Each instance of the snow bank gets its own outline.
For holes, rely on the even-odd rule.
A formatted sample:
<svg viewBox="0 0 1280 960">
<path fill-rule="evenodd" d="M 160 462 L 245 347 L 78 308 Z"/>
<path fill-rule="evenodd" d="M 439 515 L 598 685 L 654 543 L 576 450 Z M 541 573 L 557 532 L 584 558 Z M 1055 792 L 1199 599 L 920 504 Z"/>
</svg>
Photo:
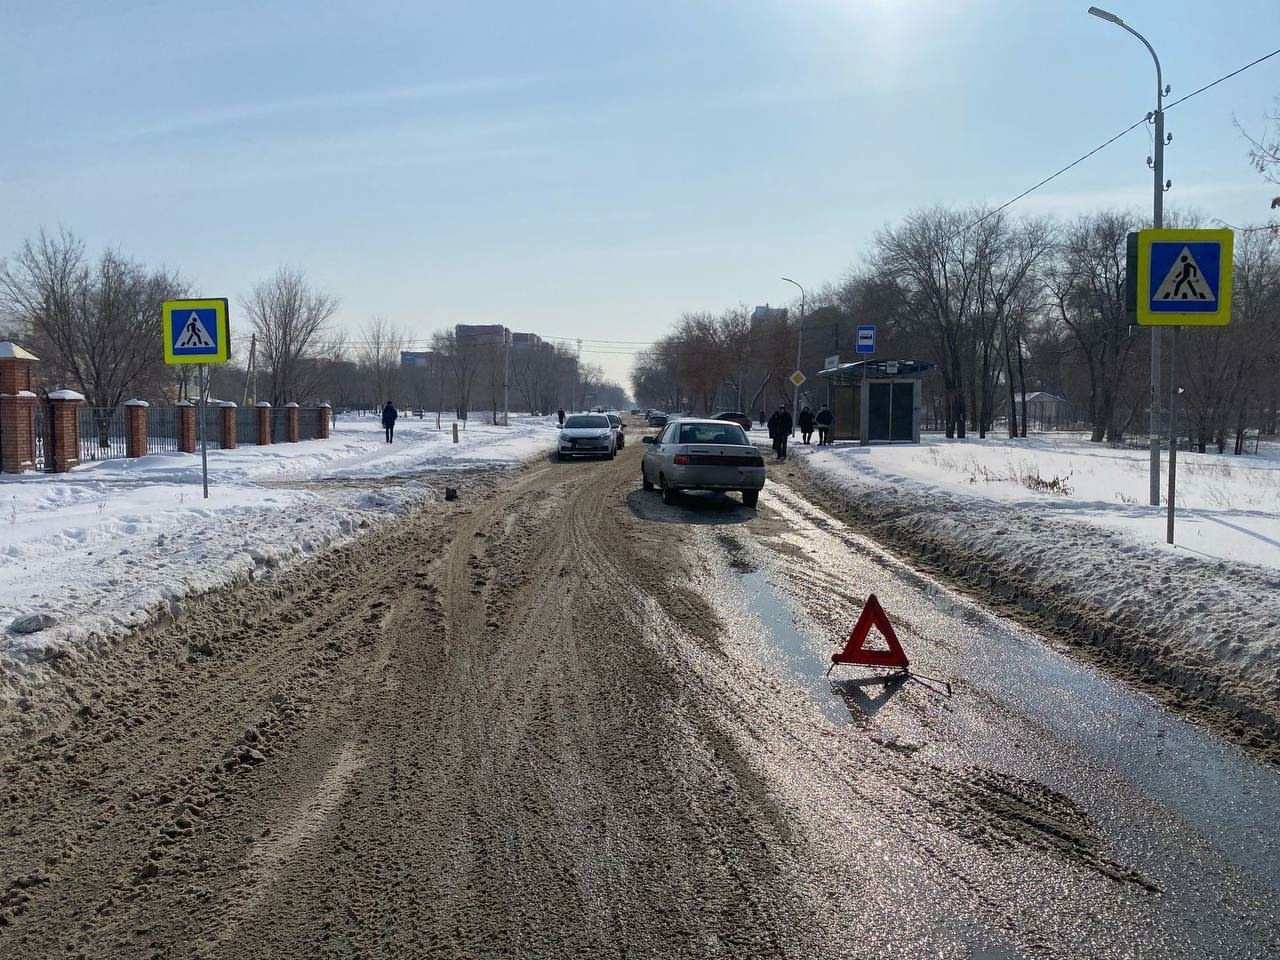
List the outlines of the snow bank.
<svg viewBox="0 0 1280 960">
<path fill-rule="evenodd" d="M 389 446 L 377 418 L 337 418 L 331 440 L 209 451 L 210 500 L 202 500 L 199 456 L 165 454 L 85 465 L 63 475 L 26 474 L 0 477 L 0 632 L 0 698 L 15 695 L 24 677 L 35 677 L 42 662 L 104 650 L 125 633 L 161 615 L 179 613 L 184 598 L 246 579 L 323 550 L 405 510 L 432 491 L 430 473 L 479 467 L 507 467 L 552 448 L 556 434 L 554 418 L 513 418 L 509 429 L 470 422 L 456 445 L 451 442 L 451 423 L 402 418 Z M 53 627 L 26 634 L 12 631 L 13 622 L 35 612 L 53 617 Z"/>
<path fill-rule="evenodd" d="M 955 440 L 926 436 L 920 445 L 803 447 L 791 447 L 809 455 L 814 469 L 930 494 L 947 493 L 967 501 L 1006 504 L 1014 514 L 1033 510 L 1047 517 L 1088 523 L 1121 533 L 1129 542 L 1194 556 L 1251 563 L 1280 569 L 1280 446 L 1263 444 L 1261 455 L 1241 457 L 1179 452 L 1176 548 L 1165 545 L 1165 511 L 1148 505 L 1148 452 L 1144 449 L 1114 449 L 1073 436 L 1038 436 L 1024 440 Z M 1162 499 L 1168 478 L 1162 473 Z"/>
<path fill-rule="evenodd" d="M 1178 546 L 1164 544 L 1164 510 L 1145 505 L 1147 454 L 1144 450 L 1113 450 L 1076 438 L 950 441 L 931 437 L 918 446 L 793 447 L 807 472 L 843 501 L 842 506 L 881 536 L 975 584 L 1047 617 L 1062 633 L 1136 665 L 1140 672 L 1253 720 L 1280 720 L 1280 460 L 1274 447 L 1253 458 L 1179 453 Z"/>
</svg>

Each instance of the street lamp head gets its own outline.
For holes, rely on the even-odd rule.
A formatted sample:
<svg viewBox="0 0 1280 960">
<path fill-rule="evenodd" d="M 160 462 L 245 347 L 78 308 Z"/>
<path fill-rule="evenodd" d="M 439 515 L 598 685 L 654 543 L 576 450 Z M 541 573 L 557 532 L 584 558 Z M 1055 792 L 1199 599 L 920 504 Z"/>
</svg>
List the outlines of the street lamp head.
<svg viewBox="0 0 1280 960">
<path fill-rule="evenodd" d="M 1121 18 L 1114 14 L 1094 6 L 1090 6 L 1087 12 L 1091 15 L 1114 24 L 1124 26 L 1124 22 Z"/>
</svg>

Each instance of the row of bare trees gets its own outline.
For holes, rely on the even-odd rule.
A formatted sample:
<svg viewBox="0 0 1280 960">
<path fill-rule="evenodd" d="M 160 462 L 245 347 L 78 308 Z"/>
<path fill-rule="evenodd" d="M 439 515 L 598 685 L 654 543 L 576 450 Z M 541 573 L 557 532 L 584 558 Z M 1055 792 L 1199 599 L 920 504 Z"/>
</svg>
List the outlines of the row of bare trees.
<svg viewBox="0 0 1280 960">
<path fill-rule="evenodd" d="M 637 356 L 632 373 L 632 388 L 639 404 L 673 410 L 696 409 L 705 414 L 722 405 L 737 410 L 752 410 L 768 405 L 784 390 L 796 344 L 794 327 L 788 323 L 786 310 L 753 310 L 741 305 L 718 314 L 692 313 L 681 316 L 674 331 Z"/>
<path fill-rule="evenodd" d="M 934 208 L 918 211 L 878 232 L 869 256 L 842 281 L 812 293 L 804 325 L 801 370 L 812 379 L 831 353 L 851 360 L 854 330 L 861 323 L 878 324 L 878 357 L 933 361 L 938 373 L 925 383 L 926 406 L 948 436 L 985 435 L 999 419 L 1012 436 L 1026 436 L 1029 396 L 1039 390 L 1068 400 L 1074 421 L 1088 427 L 1094 441 L 1121 442 L 1127 434 L 1145 430 L 1150 336 L 1130 323 L 1125 296 L 1127 235 L 1145 225 L 1143 218 L 1126 211 L 1102 210 L 1066 222 L 973 209 Z M 1196 445 L 1241 448 L 1248 429 L 1275 433 L 1280 392 L 1274 372 L 1280 362 L 1280 237 L 1267 229 L 1238 234 L 1234 317 L 1228 328 L 1188 328 L 1175 377 L 1184 391 L 1184 432 Z M 798 312 L 733 309 L 718 315 L 686 313 L 667 336 L 639 357 L 632 377 L 641 404 L 680 409 L 727 407 L 750 412 L 792 398 L 786 377 L 794 364 Z M 1173 218 L 1173 225 L 1195 226 L 1193 217 Z"/>
<path fill-rule="evenodd" d="M 238 299 L 239 316 L 248 320 L 248 336 L 238 330 L 232 345 L 233 363 L 213 369 L 210 387 L 213 395 L 235 400 L 266 400 L 274 404 L 328 400 L 338 406 L 373 408 L 388 399 L 421 410 L 453 410 L 463 416 L 474 408 L 501 411 L 508 384 L 514 408 L 542 412 L 585 405 L 589 396 L 601 404 L 620 405 L 626 395 L 595 368 L 579 364 L 575 354 L 526 335 L 508 351 L 502 336 L 458 336 L 465 327 L 435 333 L 423 362 L 404 366 L 401 353 L 413 344 L 407 332 L 376 316 L 350 337 L 336 327 L 337 298 L 315 287 L 301 270 L 282 267 Z M 193 295 L 190 285 L 171 269 L 147 267 L 112 249 L 92 258 L 81 240 L 69 231 L 42 232 L 0 263 L 0 336 L 20 341 L 41 358 L 41 378 L 46 387 L 71 387 L 82 393 L 93 407 L 114 407 L 131 396 L 178 400 L 194 394 L 190 367 L 167 368 L 163 361 L 160 311 L 163 300 Z"/>
</svg>

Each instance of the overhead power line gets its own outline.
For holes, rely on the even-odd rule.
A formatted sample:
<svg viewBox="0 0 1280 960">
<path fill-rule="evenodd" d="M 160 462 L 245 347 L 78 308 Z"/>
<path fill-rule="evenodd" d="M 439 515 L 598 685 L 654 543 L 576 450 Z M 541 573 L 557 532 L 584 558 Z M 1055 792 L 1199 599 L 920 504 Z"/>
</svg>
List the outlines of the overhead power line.
<svg viewBox="0 0 1280 960">
<path fill-rule="evenodd" d="M 974 221 L 967 229 L 972 229 L 991 217 L 1006 209 L 1057 178 L 1112 144 L 1139 126 L 1149 121 L 1152 116 L 1148 114 L 1089 151 Z M 1280 49 L 1276 49 L 1202 86 L 1164 107 L 1165 112 L 1271 58 L 1280 55 Z"/>
</svg>

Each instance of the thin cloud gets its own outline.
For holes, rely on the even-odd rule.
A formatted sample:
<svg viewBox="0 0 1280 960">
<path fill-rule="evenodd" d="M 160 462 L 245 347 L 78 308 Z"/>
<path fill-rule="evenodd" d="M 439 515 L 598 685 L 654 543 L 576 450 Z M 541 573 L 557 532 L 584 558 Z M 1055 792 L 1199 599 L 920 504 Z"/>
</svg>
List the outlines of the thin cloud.
<svg viewBox="0 0 1280 960">
<path fill-rule="evenodd" d="M 481 77 L 360 91 L 341 91 L 261 102 L 246 103 L 169 118 L 127 131 L 124 139 L 137 139 L 214 127 L 233 125 L 238 123 L 321 109 L 325 110 L 426 100 L 458 98 L 528 86 L 532 81 L 526 78 L 506 77 Z"/>
</svg>

